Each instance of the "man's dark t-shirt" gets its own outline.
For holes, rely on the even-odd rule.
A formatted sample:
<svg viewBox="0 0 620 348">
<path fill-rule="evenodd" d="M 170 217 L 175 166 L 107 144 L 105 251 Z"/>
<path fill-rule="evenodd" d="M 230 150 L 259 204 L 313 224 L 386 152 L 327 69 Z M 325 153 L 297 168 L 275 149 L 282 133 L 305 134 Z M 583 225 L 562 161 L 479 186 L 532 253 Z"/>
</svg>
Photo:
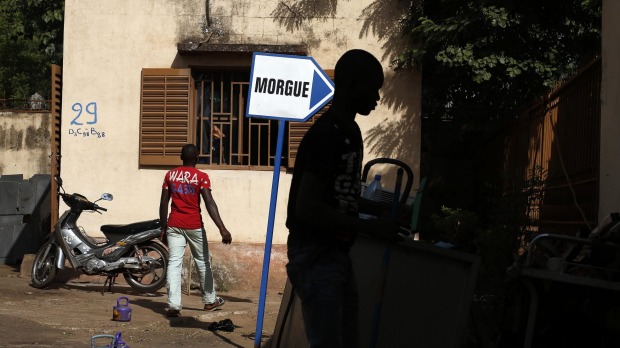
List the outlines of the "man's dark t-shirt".
<svg viewBox="0 0 620 348">
<path fill-rule="evenodd" d="M 361 132 L 356 123 L 352 122 L 353 127 L 348 130 L 342 125 L 332 112 L 326 111 L 311 127 L 302 140 L 297 154 L 289 196 L 286 225 L 290 232 L 288 244 L 309 243 L 324 245 L 331 245 L 347 248 L 354 242 L 339 240 L 333 236 L 333 231 L 314 223 L 300 220 L 295 214 L 295 205 L 298 198 L 299 185 L 304 172 L 311 172 L 324 178 L 330 183 L 322 193 L 323 201 L 341 213 L 358 217 L 358 200 L 360 193 L 361 181 L 361 167 L 363 152 L 363 146 Z"/>
</svg>

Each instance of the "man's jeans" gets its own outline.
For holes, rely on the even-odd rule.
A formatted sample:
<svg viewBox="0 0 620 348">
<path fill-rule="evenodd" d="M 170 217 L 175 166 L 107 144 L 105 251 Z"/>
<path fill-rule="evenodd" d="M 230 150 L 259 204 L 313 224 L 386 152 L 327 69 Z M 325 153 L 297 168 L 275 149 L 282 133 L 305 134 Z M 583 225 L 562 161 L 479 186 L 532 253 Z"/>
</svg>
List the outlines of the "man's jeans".
<svg viewBox="0 0 620 348">
<path fill-rule="evenodd" d="M 187 244 L 188 244 L 195 262 L 196 269 L 198 273 L 203 303 L 208 304 L 214 303 L 216 299 L 208 245 L 204 229 L 185 229 L 172 227 L 168 227 L 167 232 L 167 237 L 169 252 L 169 260 L 167 274 L 168 300 L 168 308 L 181 310 L 181 275 L 184 252 Z"/>
<path fill-rule="evenodd" d="M 307 338 L 312 348 L 325 347 L 358 347 L 358 295 L 350 257 L 346 252 L 336 248 L 318 249 L 314 247 L 301 247 L 288 251 L 289 261 L 286 267 L 287 273 L 295 292 L 301 298 L 303 320 Z"/>
</svg>

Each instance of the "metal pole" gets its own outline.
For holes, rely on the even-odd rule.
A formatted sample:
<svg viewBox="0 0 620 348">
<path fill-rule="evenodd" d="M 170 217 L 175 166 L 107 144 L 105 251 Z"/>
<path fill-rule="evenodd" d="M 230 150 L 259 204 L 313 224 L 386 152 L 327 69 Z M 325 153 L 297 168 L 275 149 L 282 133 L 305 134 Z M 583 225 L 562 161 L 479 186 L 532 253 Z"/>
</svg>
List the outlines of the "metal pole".
<svg viewBox="0 0 620 348">
<path fill-rule="evenodd" d="M 268 278 L 272 240 L 276 206 L 281 162 L 285 123 L 287 121 L 279 120 L 278 127 L 278 134 L 274 168 L 269 215 L 266 239 L 263 265 L 258 310 L 257 315 L 257 319 L 254 348 L 260 348 L 261 344 L 263 321 L 264 314 L 266 293 Z"/>
<path fill-rule="evenodd" d="M 375 348 L 377 345 L 379 333 L 379 328 L 381 320 L 382 308 L 383 300 L 387 278 L 387 273 L 391 257 L 392 245 L 390 242 L 385 249 L 379 284 L 380 284 L 377 302 L 375 306 L 375 313 L 373 318 L 370 347 Z M 391 218 L 396 224 L 397 222 L 399 202 L 402 179 L 404 170 L 400 167 L 397 172 L 397 176 L 395 189 L 392 203 Z"/>
</svg>

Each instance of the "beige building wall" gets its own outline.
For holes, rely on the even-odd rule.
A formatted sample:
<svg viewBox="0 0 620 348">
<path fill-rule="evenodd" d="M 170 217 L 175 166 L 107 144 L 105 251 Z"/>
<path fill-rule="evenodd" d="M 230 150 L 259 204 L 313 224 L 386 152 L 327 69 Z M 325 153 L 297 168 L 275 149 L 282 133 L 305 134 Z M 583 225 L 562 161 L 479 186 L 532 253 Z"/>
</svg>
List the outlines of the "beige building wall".
<svg viewBox="0 0 620 348">
<path fill-rule="evenodd" d="M 49 113 L 34 113 L 0 112 L 0 175 L 7 175 L 22 174 L 24 179 L 27 180 L 36 174 L 50 174 L 50 119 L 51 117 Z"/>
<path fill-rule="evenodd" d="M 601 98 L 601 133 L 600 156 L 600 177 L 599 220 L 611 212 L 620 211 L 620 162 L 617 157 L 620 153 L 620 101 L 618 97 L 620 93 L 620 47 L 618 43 L 620 39 L 620 23 L 617 19 L 620 14 L 620 2 L 613 0 L 603 0 L 602 39 L 602 75 Z"/>
<path fill-rule="evenodd" d="M 167 168 L 138 168 L 140 96 L 140 76 L 142 68 L 182 68 L 194 65 L 218 64 L 206 57 L 179 56 L 176 43 L 192 41 L 196 42 L 257 44 L 306 45 L 311 56 L 325 69 L 332 69 L 340 55 L 349 49 L 358 48 L 370 51 L 382 61 L 386 75 L 382 102 L 372 116 L 357 118 L 366 139 L 365 160 L 381 157 L 397 158 L 409 164 L 415 172 L 415 189 L 418 181 L 420 142 L 420 74 L 410 72 L 395 74 L 388 65 L 403 46 L 397 31 L 399 19 L 407 9 L 407 2 L 353 1 L 339 0 L 335 9 L 330 7 L 333 1 L 315 1 L 316 7 L 295 17 L 278 1 L 214 0 L 210 1 L 144 0 L 66 0 L 63 78 L 62 165 L 61 171 L 66 191 L 81 193 L 92 200 L 104 192 L 113 193 L 114 201 L 101 203 L 109 210 L 104 215 L 84 214 L 80 222 L 89 234 L 96 235 L 101 224 L 117 224 L 157 218 L 161 184 Z M 223 220 L 233 235 L 234 242 L 265 243 L 273 171 L 207 170 L 212 180 L 213 192 Z M 286 207 L 291 175 L 281 172 L 273 243 L 284 244 L 288 233 L 285 227 Z M 204 33 L 205 3 L 210 3 L 211 37 Z M 219 240 L 219 234 L 205 213 L 208 239 Z"/>
</svg>

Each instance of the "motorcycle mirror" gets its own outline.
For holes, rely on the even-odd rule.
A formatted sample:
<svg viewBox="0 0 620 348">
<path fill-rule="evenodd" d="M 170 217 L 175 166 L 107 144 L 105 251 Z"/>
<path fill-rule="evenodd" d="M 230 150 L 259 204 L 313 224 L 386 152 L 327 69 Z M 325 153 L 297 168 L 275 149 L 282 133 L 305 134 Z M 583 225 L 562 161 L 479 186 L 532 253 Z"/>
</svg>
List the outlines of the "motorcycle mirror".
<svg viewBox="0 0 620 348">
<path fill-rule="evenodd" d="M 103 193 L 101 197 L 101 199 L 109 201 L 113 200 L 113 195 L 109 193 Z"/>
</svg>

